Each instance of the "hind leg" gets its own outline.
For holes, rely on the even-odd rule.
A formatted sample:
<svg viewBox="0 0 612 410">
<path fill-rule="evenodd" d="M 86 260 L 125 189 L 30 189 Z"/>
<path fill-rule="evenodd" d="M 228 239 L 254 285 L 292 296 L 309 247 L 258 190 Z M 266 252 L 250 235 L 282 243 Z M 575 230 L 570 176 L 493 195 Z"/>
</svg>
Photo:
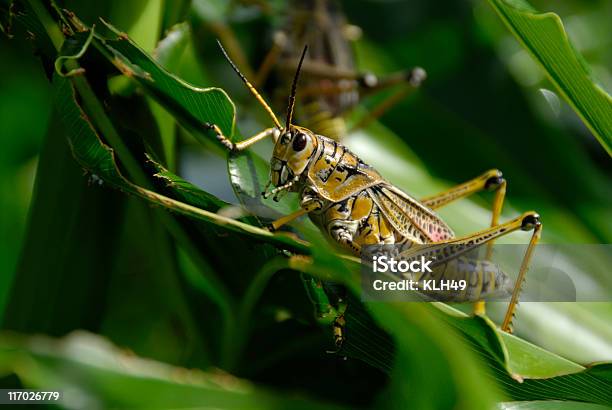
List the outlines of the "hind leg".
<svg viewBox="0 0 612 410">
<path fill-rule="evenodd" d="M 433 269 L 480 246 L 484 245 L 497 238 L 518 230 L 527 231 L 532 231 L 532 235 L 523 258 L 517 279 L 515 283 L 511 299 L 502 326 L 502 331 L 511 332 L 512 319 L 517 305 L 521 289 L 535 248 L 541 236 L 542 225 L 538 214 L 534 212 L 527 212 L 512 220 L 478 232 L 458 238 L 419 246 L 415 249 L 410 249 L 401 255 L 408 260 L 414 260 L 422 256 L 429 260 L 436 261 L 430 265 Z"/>
<path fill-rule="evenodd" d="M 507 183 L 503 177 L 501 171 L 494 169 L 488 171 L 477 177 L 464 183 L 451 188 L 438 194 L 422 199 L 422 203 L 432 209 L 437 209 L 461 198 L 467 197 L 483 190 L 495 192 L 492 208 L 491 227 L 499 225 L 499 218 L 502 210 L 505 197 Z M 482 316 L 485 312 L 485 301 L 478 301 L 474 303 L 474 313 Z M 485 260 L 491 260 L 494 242 L 490 240 L 487 244 L 487 250 Z"/>
</svg>

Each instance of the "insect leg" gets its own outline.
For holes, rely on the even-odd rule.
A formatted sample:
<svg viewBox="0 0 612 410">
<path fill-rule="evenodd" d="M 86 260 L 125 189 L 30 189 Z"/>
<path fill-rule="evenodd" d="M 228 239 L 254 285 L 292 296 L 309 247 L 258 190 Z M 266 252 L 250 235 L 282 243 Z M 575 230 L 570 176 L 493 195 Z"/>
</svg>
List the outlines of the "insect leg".
<svg viewBox="0 0 612 410">
<path fill-rule="evenodd" d="M 431 209 L 436 209 L 446 205 L 454 201 L 471 195 L 484 190 L 490 191 L 503 189 L 505 194 L 505 181 L 500 170 L 492 169 L 473 179 L 432 196 L 420 199 L 421 203 Z"/>
<path fill-rule="evenodd" d="M 533 252 L 541 236 L 542 224 L 538 221 L 535 226 L 532 237 L 525 253 L 513 291 L 512 296 L 503 321 L 502 323 L 501 330 L 512 334 L 512 322 L 519 299 L 520 292 L 525 279 L 525 275 L 529 268 L 529 264 L 533 254 Z"/>
<path fill-rule="evenodd" d="M 301 209 L 298 210 L 288 215 L 282 217 L 272 222 L 271 226 L 271 230 L 278 230 L 282 226 L 296 219 L 301 216 L 318 209 L 322 206 L 320 202 L 315 200 L 310 201 L 301 203 Z"/>
<path fill-rule="evenodd" d="M 412 260 L 422 257 L 434 260 L 432 266 L 443 264 L 456 257 L 466 253 L 502 236 L 506 235 L 517 230 L 530 231 L 534 230 L 540 224 L 539 215 L 535 212 L 532 211 L 524 213 L 520 216 L 507 222 L 464 236 L 443 241 L 421 245 L 409 249 L 401 254 L 403 257 Z"/>
<path fill-rule="evenodd" d="M 473 179 L 449 189 L 436 195 L 422 199 L 421 202 L 426 206 L 432 209 L 440 208 L 458 199 L 463 198 L 483 190 L 491 191 L 495 190 L 495 196 L 493 201 L 492 212 L 491 227 L 498 225 L 500 216 L 502 209 L 506 191 L 506 181 L 503 177 L 500 170 L 492 169 Z M 485 313 L 485 301 L 477 301 L 474 305 L 474 313 L 481 315 Z M 494 242 L 493 240 L 487 243 L 487 250 L 485 260 L 491 260 Z"/>
<path fill-rule="evenodd" d="M 270 226 L 270 230 L 274 231 L 279 229 L 282 226 L 308 213 L 309 212 L 304 209 L 300 209 L 288 215 L 282 217 L 272 222 Z"/>
<path fill-rule="evenodd" d="M 325 290 L 322 280 L 306 273 L 302 273 L 301 278 L 306 290 L 307 295 L 314 307 L 316 319 L 319 323 L 328 326 L 332 325 L 335 320 L 338 316 L 338 312 L 337 311 Z"/>
<path fill-rule="evenodd" d="M 489 190 L 494 189 L 495 191 L 495 195 L 493 201 L 491 223 L 490 227 L 496 227 L 499 223 L 499 219 L 502 210 L 506 192 L 506 180 L 501 176 L 501 172 L 498 171 L 499 175 L 490 177 L 485 184 L 485 189 Z M 473 308 L 474 314 L 484 315 L 486 311 L 485 303 L 484 299 L 479 301 L 475 302 Z M 494 240 L 490 240 L 487 244 L 485 259 L 487 261 L 491 261 L 493 253 Z M 538 224 L 537 230 L 541 230 L 541 224 Z M 535 229 L 533 238 L 536 234 Z"/>
<path fill-rule="evenodd" d="M 410 88 L 418 88 L 422 83 L 426 79 L 427 75 L 424 69 L 420 67 L 415 67 L 411 69 L 395 73 L 379 78 L 370 73 L 361 74 L 359 81 L 361 88 L 363 88 L 365 94 L 370 94 L 398 85 L 403 85 L 407 84 Z"/>
<path fill-rule="evenodd" d="M 499 237 L 520 229 L 524 231 L 533 231 L 532 237 L 525 253 L 513 291 L 512 297 L 501 330 L 511 332 L 511 321 L 518 303 L 518 299 L 534 249 L 541 235 L 542 226 L 538 214 L 534 212 L 527 212 L 519 217 L 505 223 L 462 237 L 425 245 L 410 250 L 403 254 L 404 258 L 415 259 L 421 256 L 433 260 L 432 267 L 438 266 L 448 262 L 454 258 L 492 241 Z"/>
<path fill-rule="evenodd" d="M 346 309 L 346 305 L 343 305 L 339 314 L 336 318 L 333 325 L 334 335 L 334 341 L 336 348 L 336 352 L 340 351 L 344 342 L 346 337 L 345 333 L 346 322 L 344 314 Z"/>
<path fill-rule="evenodd" d="M 494 177 L 488 180 L 489 186 L 485 188 L 489 190 L 494 189 L 495 193 L 492 209 L 491 228 L 499 224 L 499 218 L 501 214 L 505 198 L 507 181 L 502 177 L 500 172 L 498 178 Z M 490 241 L 487 245 L 487 251 L 485 259 L 490 260 L 492 256 L 493 248 L 494 241 Z"/>
<path fill-rule="evenodd" d="M 420 67 L 404 72 L 397 73 L 386 76 L 380 79 L 371 73 L 362 73 L 347 71 L 340 71 L 336 67 L 320 64 L 316 66 L 306 63 L 304 65 L 303 72 L 315 77 L 320 76 L 321 78 L 339 80 L 350 80 L 345 82 L 335 82 L 322 85 L 318 83 L 302 87 L 301 96 L 333 95 L 355 90 L 360 89 L 363 94 L 372 94 L 397 85 L 407 84 L 406 91 L 410 91 L 420 86 L 426 77 L 425 71 Z M 406 95 L 405 92 L 402 97 Z"/>
<path fill-rule="evenodd" d="M 351 127 L 350 131 L 354 131 L 358 129 L 363 128 L 373 121 L 379 118 L 386 112 L 403 100 L 411 93 L 418 88 L 426 78 L 426 71 L 418 66 L 408 71 L 392 74 L 379 80 L 373 74 L 364 74 L 360 79 L 360 88 L 364 89 L 363 94 L 366 95 L 372 94 L 397 85 L 401 86 L 397 91 L 386 98 L 374 107 L 365 115 Z"/>
<path fill-rule="evenodd" d="M 241 151 L 254 144 L 268 137 L 273 136 L 275 139 L 278 138 L 279 132 L 278 128 L 270 128 L 266 129 L 255 135 L 245 140 L 235 143 L 225 136 L 223 134 L 219 127 L 216 124 L 206 123 L 204 125 L 205 129 L 212 131 L 215 135 L 218 141 L 226 148 L 231 151 L 237 152 Z"/>
<path fill-rule="evenodd" d="M 356 81 L 351 81 L 344 83 L 327 83 L 323 85 L 319 84 L 313 84 L 304 86 L 300 92 L 300 97 L 302 98 L 316 96 L 334 95 L 343 93 L 353 91 L 357 89 L 359 85 Z"/>
</svg>

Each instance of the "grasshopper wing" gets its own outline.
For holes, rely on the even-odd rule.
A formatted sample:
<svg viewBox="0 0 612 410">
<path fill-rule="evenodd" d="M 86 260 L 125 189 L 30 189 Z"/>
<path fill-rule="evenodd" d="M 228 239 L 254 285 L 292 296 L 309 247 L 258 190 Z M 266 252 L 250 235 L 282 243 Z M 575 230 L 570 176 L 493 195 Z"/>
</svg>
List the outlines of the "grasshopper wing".
<svg viewBox="0 0 612 410">
<path fill-rule="evenodd" d="M 454 238 L 454 233 L 438 215 L 415 199 L 392 185 L 387 183 L 382 183 L 367 189 L 369 193 L 382 212 L 385 217 L 394 228 L 399 233 L 410 241 L 422 244 L 447 240 Z"/>
</svg>

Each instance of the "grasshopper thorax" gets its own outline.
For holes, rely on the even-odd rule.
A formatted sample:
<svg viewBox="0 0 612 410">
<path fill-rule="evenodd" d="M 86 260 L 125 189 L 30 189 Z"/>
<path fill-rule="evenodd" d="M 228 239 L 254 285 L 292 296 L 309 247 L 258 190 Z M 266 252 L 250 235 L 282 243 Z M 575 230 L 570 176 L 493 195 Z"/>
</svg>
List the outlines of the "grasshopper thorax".
<svg viewBox="0 0 612 410">
<path fill-rule="evenodd" d="M 275 144 L 271 161 L 271 181 L 274 186 L 278 187 L 284 185 L 293 180 L 298 179 L 307 168 L 317 149 L 318 141 L 314 133 L 306 128 L 292 125 L 282 131 Z"/>
</svg>

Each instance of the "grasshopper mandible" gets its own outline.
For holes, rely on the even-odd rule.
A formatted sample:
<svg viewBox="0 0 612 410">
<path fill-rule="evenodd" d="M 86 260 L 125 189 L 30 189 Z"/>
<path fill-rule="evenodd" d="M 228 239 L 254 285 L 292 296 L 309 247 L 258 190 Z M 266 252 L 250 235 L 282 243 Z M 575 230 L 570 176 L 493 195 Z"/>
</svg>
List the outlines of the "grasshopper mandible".
<svg viewBox="0 0 612 410">
<path fill-rule="evenodd" d="M 255 88 L 235 65 L 219 41 L 220 47 L 225 57 L 256 99 L 260 102 L 274 123 L 274 127 L 269 128 L 241 142 L 233 143 L 215 124 L 205 124 L 206 128 L 214 132 L 218 140 L 230 151 L 240 151 L 270 136 L 275 142 L 270 167 L 270 182 L 275 188 L 265 190 L 261 195 L 276 198 L 284 192 L 297 192 L 300 196 L 300 210 L 274 221 L 270 227 L 275 230 L 306 213 L 323 233 L 334 242 L 356 255 L 360 255 L 363 246 L 382 244 L 419 244 L 421 253 L 441 256 L 441 261 L 450 261 L 477 247 L 488 244 L 487 260 L 490 256 L 492 243 L 497 238 L 517 230 L 532 231 L 532 236 L 523 259 L 512 293 L 512 297 L 501 327 L 503 331 L 511 332 L 511 322 L 525 275 L 534 249 L 540 237 L 542 228 L 539 215 L 533 210 L 502 224 L 498 224 L 506 189 L 506 182 L 499 170 L 491 170 L 478 177 L 438 194 L 419 201 L 388 182 L 375 170 L 338 142 L 292 123 L 299 72 L 307 50 L 306 46 L 302 52 L 291 87 L 285 124 L 282 125 L 272 110 Z M 456 200 L 484 190 L 495 191 L 491 227 L 466 236 L 456 237 L 451 228 L 433 211 Z M 494 289 L 497 284 L 504 281 L 503 277 L 488 277 L 485 261 L 469 265 L 468 271 L 459 272 L 477 280 L 469 280 L 472 292 L 479 297 Z M 336 329 L 336 344 L 342 341 L 341 330 Z M 484 304 L 476 305 L 476 313 L 484 313 Z M 499 271 L 496 275 L 505 275 Z"/>
</svg>

